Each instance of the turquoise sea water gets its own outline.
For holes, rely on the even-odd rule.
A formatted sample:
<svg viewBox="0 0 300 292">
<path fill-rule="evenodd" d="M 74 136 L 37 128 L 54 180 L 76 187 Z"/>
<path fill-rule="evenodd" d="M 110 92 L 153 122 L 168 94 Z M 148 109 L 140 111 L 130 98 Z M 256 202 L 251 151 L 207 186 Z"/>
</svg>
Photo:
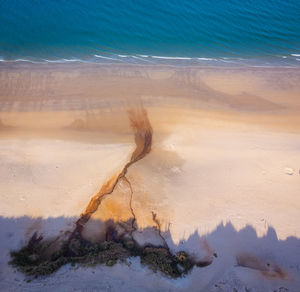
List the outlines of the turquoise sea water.
<svg viewBox="0 0 300 292">
<path fill-rule="evenodd" d="M 69 62 L 73 61 L 92 62 L 140 63 L 147 64 L 158 63 L 179 64 L 216 64 L 233 65 L 238 64 L 298 66 L 300 62 L 300 0 L 188 0 L 184 1 L 152 0 L 52 0 L 0 0 L 0 59 L 6 61 L 25 60 L 35 62 Z"/>
</svg>

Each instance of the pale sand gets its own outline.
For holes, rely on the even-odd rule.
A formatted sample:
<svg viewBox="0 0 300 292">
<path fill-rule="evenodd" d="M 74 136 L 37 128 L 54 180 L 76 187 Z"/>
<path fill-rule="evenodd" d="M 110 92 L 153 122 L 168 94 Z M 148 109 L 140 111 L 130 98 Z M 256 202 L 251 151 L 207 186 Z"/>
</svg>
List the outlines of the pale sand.
<svg viewBox="0 0 300 292">
<path fill-rule="evenodd" d="M 298 250 L 300 243 L 300 73 L 299 69 L 233 68 L 188 68 L 79 65 L 65 66 L 0 66 L 0 104 L 1 110 L 0 141 L 1 239 L 1 277 L 3 289 L 10 287 L 18 291 L 22 275 L 10 276 L 8 249 L 19 247 L 36 229 L 54 235 L 61 230 L 72 229 L 72 224 L 104 182 L 123 168 L 135 147 L 126 111 L 142 103 L 148 113 L 153 129 L 153 146 L 150 154 L 130 167 L 128 173 L 134 192 L 132 204 L 140 229 L 154 225 L 151 212 L 155 212 L 160 220 L 167 240 L 173 250 L 187 249 L 200 258 L 211 258 L 215 252 L 219 255 L 208 268 L 194 269 L 186 279 L 172 281 L 151 273 L 136 263 L 130 267 L 119 265 L 113 268 L 98 267 L 91 276 L 88 271 L 63 269 L 46 280 L 21 285 L 38 291 L 44 281 L 49 291 L 54 288 L 64 292 L 75 280 L 77 289 L 119 290 L 120 286 L 132 291 L 149 290 L 228 291 L 235 288 L 242 292 L 247 287 L 262 291 L 272 291 L 284 286 L 295 292 L 300 285 L 300 259 Z M 122 207 L 128 203 L 128 185 L 121 183 L 118 190 L 120 197 L 111 198 L 94 214 L 93 219 L 129 219 L 128 209 Z M 81 286 L 76 279 L 82 275 L 90 280 L 88 286 Z M 42 218 L 37 220 L 15 219 L 23 216 Z M 101 285 L 96 278 L 100 271 L 104 275 Z M 249 268 L 236 266 L 236 256 L 242 265 Z M 265 260 L 272 265 L 265 272 Z M 154 287 L 148 281 L 156 281 Z M 284 276 L 277 271 L 284 271 Z"/>
</svg>

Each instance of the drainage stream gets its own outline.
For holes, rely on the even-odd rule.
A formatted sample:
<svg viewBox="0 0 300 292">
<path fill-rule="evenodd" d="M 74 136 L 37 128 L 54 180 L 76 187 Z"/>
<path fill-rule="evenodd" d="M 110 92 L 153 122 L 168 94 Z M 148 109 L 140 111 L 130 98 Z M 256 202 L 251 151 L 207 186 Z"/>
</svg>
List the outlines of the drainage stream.
<svg viewBox="0 0 300 292">
<path fill-rule="evenodd" d="M 42 235 L 35 233 L 24 247 L 17 251 L 11 251 L 11 264 L 28 276 L 33 276 L 37 277 L 43 275 L 51 274 L 67 263 L 71 263 L 72 266 L 78 264 L 90 265 L 103 264 L 111 266 L 130 257 L 140 257 L 141 263 L 147 265 L 154 271 L 160 271 L 169 277 L 176 278 L 188 273 L 195 266 L 202 267 L 211 264 L 212 261 L 197 261 L 190 255 L 183 251 L 173 254 L 170 250 L 166 241 L 161 232 L 161 224 L 156 214 L 152 211 L 152 219 L 156 226 L 154 228 L 163 242 L 163 246 L 155 246 L 151 245 L 141 246 L 137 243 L 133 236 L 133 232 L 137 230 L 135 213 L 132 207 L 132 201 L 133 191 L 130 180 L 126 176 L 129 167 L 136 162 L 144 158 L 151 151 L 153 131 L 145 108 L 141 108 L 129 110 L 128 115 L 134 135 L 136 147 L 130 159 L 119 174 L 111 177 L 91 199 L 84 211 L 75 224 L 75 228 L 61 244 L 57 244 L 58 238 L 51 240 L 44 240 Z M 93 243 L 86 240 L 82 237 L 82 232 L 86 224 L 98 209 L 103 199 L 113 193 L 116 187 L 122 180 L 128 184 L 130 191 L 130 198 L 129 207 L 133 218 L 131 221 L 131 228 L 124 233 L 123 236 L 116 236 L 117 232 L 113 225 L 106 229 L 106 240 L 98 243 Z"/>
</svg>

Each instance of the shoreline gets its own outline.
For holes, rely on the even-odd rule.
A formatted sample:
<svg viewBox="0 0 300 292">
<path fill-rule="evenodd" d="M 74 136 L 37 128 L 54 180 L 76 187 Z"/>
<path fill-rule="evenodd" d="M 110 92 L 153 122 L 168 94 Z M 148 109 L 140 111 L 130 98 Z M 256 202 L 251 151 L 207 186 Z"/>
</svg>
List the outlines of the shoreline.
<svg viewBox="0 0 300 292">
<path fill-rule="evenodd" d="M 296 50 L 295 52 L 278 55 L 260 55 L 212 56 L 164 56 L 158 55 L 136 54 L 107 53 L 87 55 L 83 57 L 78 57 L 74 56 L 68 57 L 67 56 L 61 57 L 48 58 L 42 57 L 18 57 L 14 59 L 6 59 L 0 56 L 0 64 L 72 64 L 95 64 L 115 66 L 122 65 L 145 66 L 159 66 L 182 67 L 234 67 L 232 68 L 241 67 L 260 67 L 273 68 L 277 67 L 290 68 L 298 68 L 300 65 L 300 55 Z"/>
<path fill-rule="evenodd" d="M 263 63 L 263 62 L 255 64 L 238 62 L 234 65 L 230 65 L 229 62 L 223 62 L 227 59 L 215 59 L 216 64 L 205 64 L 205 62 L 197 64 L 191 64 L 180 62 L 181 59 L 178 59 L 179 63 L 178 65 L 170 63 L 170 64 L 161 62 L 161 63 L 138 62 L 134 63 L 126 62 L 97 62 L 94 60 L 66 59 L 37 61 L 22 59 L 10 60 L 6 60 L 0 59 L 0 68 L 3 66 L 11 67 L 15 66 L 20 67 L 29 65 L 30 66 L 48 66 L 46 65 L 61 66 L 67 65 L 73 66 L 77 65 L 82 66 L 96 65 L 101 66 L 140 67 L 145 67 L 149 68 L 154 67 L 179 68 L 204 69 L 208 68 L 217 69 L 241 69 L 262 68 L 271 69 L 275 68 L 290 69 L 300 69 L 300 57 L 297 57 L 294 63 L 284 65 L 279 63 L 272 62 L 268 63 Z M 167 62 L 171 59 L 166 59 Z M 213 61 L 214 59 L 210 60 Z"/>
</svg>

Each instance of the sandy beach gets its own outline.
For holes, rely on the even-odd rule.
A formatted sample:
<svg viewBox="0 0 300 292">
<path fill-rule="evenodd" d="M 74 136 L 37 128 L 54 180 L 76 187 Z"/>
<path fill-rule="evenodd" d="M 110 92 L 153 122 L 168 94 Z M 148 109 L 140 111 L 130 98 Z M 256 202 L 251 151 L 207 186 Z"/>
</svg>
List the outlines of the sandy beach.
<svg viewBox="0 0 300 292">
<path fill-rule="evenodd" d="M 217 291 L 299 291 L 300 283 L 300 76 L 300 68 L 269 67 L 190 67 L 82 64 L 33 64 L 4 62 L 0 67 L 0 236 L 0 291 L 54 291 L 68 291 L 71 282 L 74 291 Z M 52 275 L 27 281 L 26 277 L 9 264 L 10 251 L 22 247 L 35 232 L 50 238 L 74 230 L 77 220 L 85 211 L 91 200 L 109 182 L 117 183 L 113 190 L 103 198 L 84 226 L 83 235 L 92 242 L 103 239 L 105 221 L 119 222 L 129 220 L 134 214 L 138 228 L 133 235 L 142 246 L 147 244 L 162 245 L 165 241 L 173 252 L 184 250 L 192 254 L 196 259 L 211 262 L 204 268 L 195 267 L 186 277 L 173 280 L 142 265 L 137 258 L 131 258 L 129 264 L 119 263 L 112 267 L 103 266 L 87 267 L 66 265 Z M 139 147 L 138 132 L 133 128 L 145 127 L 146 121 L 139 118 L 145 112 L 152 132 L 151 150 L 126 167 L 126 176 L 118 178 Z M 153 215 L 157 216 L 162 237 L 153 234 L 153 227 L 158 227 Z M 143 124 L 133 126 L 132 114 Z"/>
</svg>

